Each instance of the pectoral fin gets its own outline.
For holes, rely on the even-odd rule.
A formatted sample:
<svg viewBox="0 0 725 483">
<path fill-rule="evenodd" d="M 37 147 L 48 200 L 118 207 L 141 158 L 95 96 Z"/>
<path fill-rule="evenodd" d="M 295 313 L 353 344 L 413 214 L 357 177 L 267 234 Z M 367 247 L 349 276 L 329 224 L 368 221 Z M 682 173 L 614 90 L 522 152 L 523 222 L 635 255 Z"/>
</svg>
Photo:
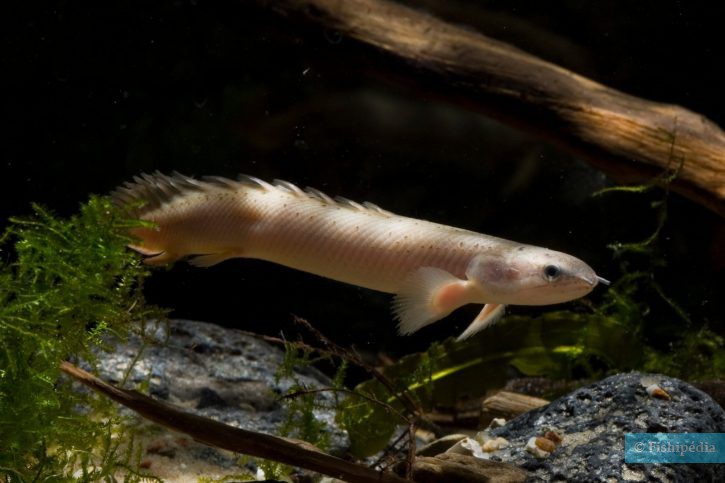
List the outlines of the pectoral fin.
<svg viewBox="0 0 725 483">
<path fill-rule="evenodd" d="M 188 263 L 196 267 L 207 268 L 222 262 L 231 258 L 240 257 L 239 253 L 235 252 L 220 252 L 210 254 L 200 255 L 190 259 Z"/>
<path fill-rule="evenodd" d="M 489 303 L 485 305 L 480 313 L 466 329 L 457 339 L 459 341 L 469 338 L 480 331 L 498 322 L 505 312 L 505 305 Z"/>
<path fill-rule="evenodd" d="M 144 258 L 143 263 L 150 265 L 162 265 L 174 262 L 180 258 L 179 256 L 170 252 L 164 251 L 155 255 Z"/>
<path fill-rule="evenodd" d="M 174 262 L 180 258 L 178 255 L 164 250 L 160 250 L 157 248 L 152 248 L 137 244 L 129 244 L 128 247 L 133 250 L 145 256 L 143 260 L 146 265 L 162 265 Z"/>
<path fill-rule="evenodd" d="M 401 334 L 410 334 L 446 316 L 457 308 L 467 303 L 469 290 L 468 282 L 460 279 L 442 269 L 431 267 L 423 267 L 416 270 L 407 278 L 400 292 L 395 297 L 393 304 L 393 310 L 399 322 L 398 329 Z"/>
<path fill-rule="evenodd" d="M 162 250 L 146 247 L 142 245 L 138 244 L 128 244 L 127 247 L 145 256 L 149 256 L 158 255 L 164 252 Z"/>
</svg>

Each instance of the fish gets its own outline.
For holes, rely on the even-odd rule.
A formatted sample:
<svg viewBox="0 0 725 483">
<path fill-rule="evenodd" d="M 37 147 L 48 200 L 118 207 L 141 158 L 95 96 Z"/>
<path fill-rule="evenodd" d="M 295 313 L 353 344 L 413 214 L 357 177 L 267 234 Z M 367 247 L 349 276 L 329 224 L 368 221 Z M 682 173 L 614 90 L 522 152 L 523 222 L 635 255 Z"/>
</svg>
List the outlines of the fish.
<svg viewBox="0 0 725 483">
<path fill-rule="evenodd" d="M 587 295 L 599 284 L 609 284 L 583 261 L 568 254 L 445 225 L 395 214 L 369 202 L 360 203 L 341 197 L 333 198 L 314 188 L 302 189 L 289 181 L 275 180 L 271 183 L 243 174 L 236 180 L 213 176 L 197 179 L 177 173 L 167 175 L 157 172 L 135 177 L 111 193 L 113 203 L 128 210 L 129 215 L 147 221 L 153 225 L 133 228 L 130 232 L 138 241 L 128 246 L 145 256 L 146 264 L 162 265 L 188 257 L 191 265 L 207 268 L 232 258 L 261 259 L 334 280 L 394 295 L 392 306 L 400 334 L 408 335 L 444 318 L 460 307 L 470 304 L 483 304 L 481 311 L 460 336 L 459 341 L 468 338 L 500 320 L 507 305 L 546 305 L 567 302 Z"/>
</svg>

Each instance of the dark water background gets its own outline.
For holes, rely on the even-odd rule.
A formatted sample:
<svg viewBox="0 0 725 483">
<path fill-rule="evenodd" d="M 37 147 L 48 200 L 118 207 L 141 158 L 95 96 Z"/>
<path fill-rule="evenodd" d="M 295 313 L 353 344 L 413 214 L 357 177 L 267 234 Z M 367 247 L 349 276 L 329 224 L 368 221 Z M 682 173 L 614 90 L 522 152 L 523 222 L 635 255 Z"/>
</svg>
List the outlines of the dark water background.
<svg viewBox="0 0 725 483">
<path fill-rule="evenodd" d="M 212 2 L 199 0 L 147 2 L 25 2 L 13 12 L 4 5 L 2 140 L 2 199 L 0 219 L 28 212 L 31 200 L 42 203 L 62 214 L 71 214 L 89 193 L 106 193 L 135 174 L 157 170 L 230 176 L 245 172 L 265 179 L 280 178 L 360 201 L 369 200 L 393 211 L 568 252 L 585 260 L 608 279 L 619 275 L 607 243 L 643 240 L 657 224 L 647 196 L 620 195 L 592 199 L 591 193 L 613 182 L 570 155 L 476 113 L 427 97 L 388 73 L 396 62 L 337 33 L 282 18 L 249 2 Z M 428 1 L 416 4 L 616 88 L 653 100 L 681 104 L 725 126 L 723 10 L 716 2 L 643 1 L 632 2 Z M 425 347 L 433 340 L 461 332 L 476 312 L 468 308 L 411 338 L 397 337 L 389 312 L 389 296 L 330 281 L 260 261 L 234 260 L 204 271 L 182 263 L 156 274 L 146 289 L 151 301 L 174 309 L 173 315 L 269 333 L 292 333 L 291 312 L 304 317 L 339 342 L 398 354 Z M 721 219 L 695 204 L 676 196 L 670 198 L 669 219 L 661 238 L 661 254 L 668 266 L 655 273 L 665 289 L 695 319 L 724 334 L 725 230 Z M 546 308 L 512 308 L 515 313 L 538 313 Z M 666 330 L 654 342 L 666 348 Z"/>
</svg>

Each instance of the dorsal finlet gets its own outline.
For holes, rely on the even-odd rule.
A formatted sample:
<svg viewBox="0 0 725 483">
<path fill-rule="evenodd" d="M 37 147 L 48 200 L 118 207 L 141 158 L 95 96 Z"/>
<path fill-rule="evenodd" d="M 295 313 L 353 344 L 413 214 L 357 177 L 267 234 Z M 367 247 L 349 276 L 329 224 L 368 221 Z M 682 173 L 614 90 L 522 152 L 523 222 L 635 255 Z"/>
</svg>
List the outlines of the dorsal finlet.
<svg viewBox="0 0 725 483">
<path fill-rule="evenodd" d="M 157 171 L 152 174 L 144 173 L 134 177 L 132 182 L 127 182 L 113 191 L 110 195 L 112 202 L 118 206 L 126 206 L 146 202 L 142 206 L 132 209 L 131 216 L 140 216 L 172 201 L 177 198 L 193 192 L 208 190 L 212 188 L 239 189 L 239 183 L 226 178 L 214 177 L 206 178 L 200 181 L 175 172 L 170 176 Z"/>
<path fill-rule="evenodd" d="M 240 182 L 232 180 L 227 178 L 216 176 L 204 176 L 201 181 L 224 188 L 228 188 L 234 190 L 238 189 L 240 185 Z"/>
<path fill-rule="evenodd" d="M 338 204 L 361 211 L 367 211 L 365 207 L 359 203 L 346 198 L 341 196 L 336 196 L 334 199 Z"/>
<path fill-rule="evenodd" d="M 328 204 L 335 204 L 335 201 L 329 196 L 323 192 L 314 188 L 310 187 L 306 187 L 304 191 L 308 195 L 313 198 L 318 199 Z"/>
<path fill-rule="evenodd" d="M 273 185 L 267 182 L 253 176 L 244 174 L 240 174 L 237 179 L 241 183 L 258 188 L 261 188 L 266 190 L 275 189 Z"/>
<path fill-rule="evenodd" d="M 271 184 L 252 176 L 240 175 L 237 182 L 228 178 L 216 176 L 205 176 L 200 180 L 186 176 L 175 171 L 169 176 L 157 171 L 152 174 L 143 173 L 134 177 L 132 182 L 128 182 L 114 190 L 111 194 L 112 201 L 119 206 L 131 205 L 142 201 L 147 203 L 133 211 L 132 216 L 140 216 L 191 192 L 197 192 L 215 189 L 239 190 L 241 186 L 265 190 L 277 189 L 295 195 L 303 195 L 333 206 L 385 216 L 392 216 L 393 214 L 370 202 L 359 203 L 340 196 L 333 198 L 314 188 L 308 187 L 303 190 L 289 181 L 276 180 Z"/>
<path fill-rule="evenodd" d="M 283 180 L 279 179 L 274 179 L 273 184 L 275 187 L 282 188 L 293 194 L 304 195 L 304 191 L 294 184 L 288 181 Z"/>
<path fill-rule="evenodd" d="M 376 212 L 382 215 L 388 216 L 392 216 L 394 214 L 393 213 L 383 209 L 377 205 L 371 202 L 365 201 L 367 202 L 363 202 L 363 206 L 368 209 Z"/>
</svg>

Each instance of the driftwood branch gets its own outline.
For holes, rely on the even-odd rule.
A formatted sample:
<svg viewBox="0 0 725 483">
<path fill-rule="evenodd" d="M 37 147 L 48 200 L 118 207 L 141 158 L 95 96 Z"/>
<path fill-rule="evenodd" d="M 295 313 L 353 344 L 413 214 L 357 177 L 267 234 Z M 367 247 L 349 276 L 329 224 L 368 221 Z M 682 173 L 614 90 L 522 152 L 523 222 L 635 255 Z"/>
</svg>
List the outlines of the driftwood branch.
<svg viewBox="0 0 725 483">
<path fill-rule="evenodd" d="M 481 419 L 481 425 L 484 426 L 495 418 L 503 418 L 508 420 L 534 409 L 547 405 L 550 401 L 540 398 L 518 393 L 502 390 L 484 400 L 482 404 Z"/>
<path fill-rule="evenodd" d="M 188 435 L 200 443 L 256 457 L 260 457 L 303 468 L 350 482 L 369 483 L 404 483 L 408 481 L 394 474 L 379 472 L 365 466 L 341 459 L 322 452 L 313 446 L 303 441 L 277 437 L 234 427 L 206 418 L 181 411 L 171 406 L 134 391 L 121 389 L 107 383 L 67 362 L 63 362 L 60 367 L 62 371 L 92 389 L 133 410 L 145 418 L 159 424 Z"/>
<path fill-rule="evenodd" d="M 612 89 L 481 34 L 452 25 L 424 13 L 384 0 L 256 0 L 284 15 L 301 17 L 375 47 L 403 61 L 401 67 L 406 76 L 428 91 L 485 112 L 502 121 L 538 134 L 583 157 L 596 167 L 622 182 L 642 182 L 664 172 L 674 171 L 681 165 L 672 189 L 725 217 L 725 134 L 717 125 L 700 115 L 678 106 L 647 101 Z"/>
<path fill-rule="evenodd" d="M 412 473 L 415 482 L 424 483 L 452 482 L 459 483 L 522 483 L 528 480 L 528 473 L 522 469 L 506 463 L 488 460 L 452 453 L 446 453 L 433 457 L 420 457 L 416 459 Z"/>
</svg>

